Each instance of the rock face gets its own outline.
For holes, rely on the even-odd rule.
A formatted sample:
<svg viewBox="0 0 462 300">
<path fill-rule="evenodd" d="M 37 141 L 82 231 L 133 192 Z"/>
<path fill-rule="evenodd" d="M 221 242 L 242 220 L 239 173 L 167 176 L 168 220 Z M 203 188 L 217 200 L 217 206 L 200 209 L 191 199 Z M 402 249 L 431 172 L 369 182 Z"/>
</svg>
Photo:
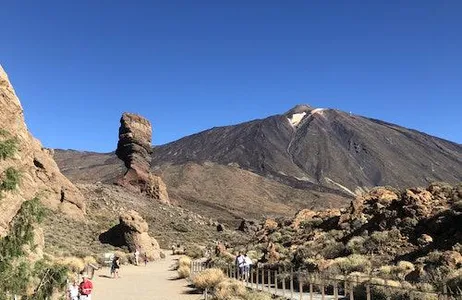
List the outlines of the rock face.
<svg viewBox="0 0 462 300">
<path fill-rule="evenodd" d="M 160 249 L 158 241 L 148 235 L 148 223 L 135 211 L 131 210 L 121 214 L 119 218 L 120 223 L 106 232 L 101 234 L 99 238 L 101 242 L 110 244 L 117 247 L 127 246 L 130 252 L 134 252 L 138 248 L 142 254 L 146 254 L 149 260 L 155 260 L 160 258 Z"/>
<path fill-rule="evenodd" d="M 119 132 L 119 139 L 117 147 L 116 154 L 120 159 L 124 161 L 127 171 L 122 178 L 118 180 L 119 184 L 128 188 L 134 189 L 146 194 L 165 203 L 169 203 L 168 193 L 165 184 L 160 177 L 151 174 L 150 169 L 152 149 L 152 127 L 150 122 L 146 119 L 138 115 L 130 113 L 124 113 L 121 118 Z"/>
<path fill-rule="evenodd" d="M 12 191 L 3 191 L 0 203 L 0 236 L 5 236 L 9 229 L 9 223 L 17 213 L 22 203 L 35 197 L 39 197 L 44 204 L 53 209 L 61 211 L 75 218 L 82 218 L 85 212 L 84 198 L 75 186 L 65 177 L 61 173 L 52 157 L 52 152 L 42 147 L 41 143 L 30 134 L 25 123 L 22 107 L 8 78 L 8 77 L 0 65 L 0 121 L 1 127 L 0 142 L 4 144 L 13 141 L 17 148 L 13 155 L 6 157 L 0 157 L 0 173 L 3 180 L 7 168 L 13 168 L 19 172 L 20 180 L 16 189 Z"/>
</svg>

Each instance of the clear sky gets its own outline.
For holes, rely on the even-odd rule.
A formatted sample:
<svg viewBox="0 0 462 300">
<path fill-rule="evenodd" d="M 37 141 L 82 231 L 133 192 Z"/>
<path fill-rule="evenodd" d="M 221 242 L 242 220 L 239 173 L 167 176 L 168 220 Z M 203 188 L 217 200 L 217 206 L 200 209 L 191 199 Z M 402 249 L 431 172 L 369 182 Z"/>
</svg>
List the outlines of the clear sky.
<svg viewBox="0 0 462 300">
<path fill-rule="evenodd" d="M 421 0 L 417 1 L 315 1 L 238 1 L 174 1 L 18 1 L 4 1 L 0 8 L 0 62 L 8 73 L 22 102 L 29 128 L 47 147 L 111 152 L 116 147 L 120 115 L 123 111 L 135 112 L 147 117 L 153 124 L 153 144 L 162 144 L 211 127 L 233 124 L 284 112 L 300 102 L 317 107 L 335 108 L 395 123 L 457 142 L 462 144 L 462 1 Z"/>
</svg>

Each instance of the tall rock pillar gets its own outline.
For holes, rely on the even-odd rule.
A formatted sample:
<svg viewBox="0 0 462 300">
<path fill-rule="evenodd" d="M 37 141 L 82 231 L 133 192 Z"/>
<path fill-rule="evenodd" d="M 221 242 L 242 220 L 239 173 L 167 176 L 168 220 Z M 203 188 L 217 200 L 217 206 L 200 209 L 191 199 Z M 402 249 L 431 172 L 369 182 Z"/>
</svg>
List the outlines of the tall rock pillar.
<svg viewBox="0 0 462 300">
<path fill-rule="evenodd" d="M 116 154 L 120 159 L 124 161 L 127 171 L 122 178 L 119 179 L 117 183 L 133 190 L 137 190 L 147 195 L 164 203 L 169 203 L 168 193 L 165 184 L 160 177 L 156 176 L 150 172 L 151 157 L 152 151 L 152 127 L 150 122 L 145 118 L 136 114 L 128 113 L 124 113 L 120 119 L 119 138 Z"/>
</svg>

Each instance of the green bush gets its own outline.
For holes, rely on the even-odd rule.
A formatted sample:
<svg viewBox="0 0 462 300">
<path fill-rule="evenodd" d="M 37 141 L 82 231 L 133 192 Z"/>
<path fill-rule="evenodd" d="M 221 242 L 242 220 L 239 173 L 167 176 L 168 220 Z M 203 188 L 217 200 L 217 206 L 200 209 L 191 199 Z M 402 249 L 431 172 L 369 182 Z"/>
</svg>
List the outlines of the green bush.
<svg viewBox="0 0 462 300">
<path fill-rule="evenodd" d="M 0 159 L 6 159 L 12 157 L 16 152 L 18 148 L 17 141 L 16 139 L 6 139 L 8 140 L 0 141 Z"/>
<path fill-rule="evenodd" d="M 185 252 L 184 254 L 194 259 L 201 258 L 204 256 L 203 253 L 202 249 L 197 245 L 195 244 L 191 244 L 193 245 L 187 245 L 189 246 L 185 247 Z"/>
<path fill-rule="evenodd" d="M 33 246 L 34 236 L 34 225 L 42 221 L 45 213 L 44 209 L 37 198 L 23 203 L 18 213 L 12 220 L 10 233 L 5 237 L 0 239 L 0 274 L 4 274 L 0 278 L 0 300 L 11 299 L 11 295 L 18 295 L 22 299 L 45 299 L 51 296 L 56 289 L 61 289 L 65 286 L 68 269 L 64 266 L 59 266 L 46 259 L 40 260 L 32 264 L 25 257 L 24 246 L 27 245 Z M 36 285 L 32 295 L 25 296 L 30 286 L 35 284 Z M 42 283 L 36 286 L 37 281 Z"/>
<path fill-rule="evenodd" d="M 10 191 L 16 189 L 20 181 L 21 175 L 21 173 L 12 167 L 10 167 L 4 172 L 3 177 L 3 179 L 0 185 L 0 190 L 5 191 Z"/>
</svg>

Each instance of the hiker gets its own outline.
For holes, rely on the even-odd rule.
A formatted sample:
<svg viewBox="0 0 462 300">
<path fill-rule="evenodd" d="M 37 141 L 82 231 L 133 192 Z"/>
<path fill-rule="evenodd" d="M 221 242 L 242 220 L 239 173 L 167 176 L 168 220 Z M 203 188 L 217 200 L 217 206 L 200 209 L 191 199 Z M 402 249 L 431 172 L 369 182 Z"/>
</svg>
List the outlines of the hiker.
<svg viewBox="0 0 462 300">
<path fill-rule="evenodd" d="M 235 279 L 241 279 L 243 278 L 244 270 L 245 261 L 244 256 L 240 253 L 242 252 L 238 252 L 235 263 L 238 271 L 237 278 Z"/>
<path fill-rule="evenodd" d="M 80 283 L 79 288 L 79 292 L 80 294 L 78 299 L 81 300 L 91 300 L 91 295 L 93 287 L 93 286 L 92 282 L 88 279 L 88 275 L 84 274 L 83 276 L 82 274 L 83 281 Z"/>
<path fill-rule="evenodd" d="M 146 252 L 144 254 L 144 262 L 145 266 L 147 266 L 148 260 L 148 256 Z"/>
<path fill-rule="evenodd" d="M 247 256 L 247 253 L 245 253 L 244 256 L 244 277 L 245 281 L 247 281 L 249 280 L 251 267 L 253 263 L 250 257 Z"/>
<path fill-rule="evenodd" d="M 139 263 L 139 259 L 140 251 L 138 247 L 137 247 L 134 253 L 135 262 L 135 266 L 136 264 L 138 267 Z"/>
<path fill-rule="evenodd" d="M 77 284 L 77 280 L 74 279 L 69 285 L 67 289 L 67 294 L 66 292 L 67 298 L 65 299 L 70 300 L 78 300 L 79 298 L 79 285 Z"/>
<path fill-rule="evenodd" d="M 111 274 L 113 278 L 119 278 L 120 260 L 121 259 L 117 256 L 115 256 L 112 263 L 111 270 Z"/>
</svg>

